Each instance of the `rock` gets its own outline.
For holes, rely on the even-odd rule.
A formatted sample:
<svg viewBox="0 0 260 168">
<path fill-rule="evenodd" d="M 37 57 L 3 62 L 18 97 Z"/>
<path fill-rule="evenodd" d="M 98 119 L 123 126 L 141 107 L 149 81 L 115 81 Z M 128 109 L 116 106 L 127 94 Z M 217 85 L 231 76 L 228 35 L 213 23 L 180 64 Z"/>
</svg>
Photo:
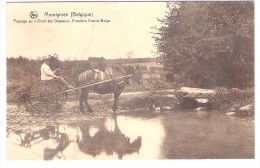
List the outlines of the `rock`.
<svg viewBox="0 0 260 168">
<path fill-rule="evenodd" d="M 209 99 L 198 98 L 200 99 L 194 99 L 199 102 L 197 103 L 208 103 L 209 101 Z"/>
<path fill-rule="evenodd" d="M 171 106 L 169 107 L 177 106 L 175 105 L 179 103 L 179 102 L 176 96 L 174 95 L 165 95 L 167 96 L 162 96 L 158 99 L 160 99 L 161 106 Z"/>
<path fill-rule="evenodd" d="M 208 89 L 194 88 L 187 87 L 183 87 L 179 89 L 179 91 L 189 93 L 196 93 L 199 94 L 197 93 L 206 94 L 213 94 L 216 92 L 214 90 Z"/>
<path fill-rule="evenodd" d="M 234 112 L 229 112 L 227 113 L 226 114 L 226 115 L 231 116 L 235 116 L 236 113 Z"/>
<path fill-rule="evenodd" d="M 187 96 L 183 97 L 182 101 L 180 105 L 180 108 L 187 109 L 195 109 L 200 106 L 199 105 L 199 104 L 194 98 L 190 97 L 185 97 Z"/>
<path fill-rule="evenodd" d="M 153 106 L 157 107 L 161 107 L 161 108 L 165 107 L 169 107 L 173 108 L 177 106 L 179 103 L 179 101 L 175 95 L 156 95 L 154 96 L 153 97 L 154 101 L 153 102 Z"/>
<path fill-rule="evenodd" d="M 163 110 L 170 110 L 175 109 L 173 107 L 169 107 L 165 106 L 167 107 L 163 107 Z"/>
<path fill-rule="evenodd" d="M 207 108 L 203 107 L 199 107 L 194 110 L 200 111 L 198 110 L 205 110 Z"/>
<path fill-rule="evenodd" d="M 229 109 L 228 108 L 227 112 L 235 112 L 237 110 L 233 107 Z"/>
<path fill-rule="evenodd" d="M 211 104 L 210 99 L 215 93 L 215 91 L 210 89 L 192 88 L 187 87 L 183 87 L 178 90 L 181 96 L 180 101 L 181 99 L 180 108 L 191 109 L 195 109 L 199 107 L 203 108 L 204 110 L 205 108 L 207 109 L 211 108 Z"/>
<path fill-rule="evenodd" d="M 156 107 L 171 107 L 173 108 L 178 106 L 180 102 L 178 98 L 175 95 L 167 93 L 145 93 L 147 94 L 142 94 L 135 96 L 137 95 L 129 96 L 125 97 L 123 101 L 119 102 L 119 106 L 125 106 L 131 109 L 145 108 L 149 110 L 155 110 Z"/>
<path fill-rule="evenodd" d="M 189 97 L 200 98 L 207 98 L 213 96 L 215 94 L 215 90 L 208 89 L 194 88 L 187 87 L 183 87 L 179 89 L 178 92 L 185 94 L 185 96 Z"/>
<path fill-rule="evenodd" d="M 253 109 L 254 107 L 253 106 L 255 105 L 251 104 L 249 105 L 247 105 L 239 108 L 239 110 L 244 111 L 254 110 Z"/>
<path fill-rule="evenodd" d="M 173 107 L 163 106 L 165 107 L 157 107 L 155 108 L 155 112 L 159 112 L 163 111 L 172 110 L 175 108 Z"/>
<path fill-rule="evenodd" d="M 238 115 L 243 116 L 254 116 L 254 104 L 250 104 L 239 108 L 237 112 Z"/>
<path fill-rule="evenodd" d="M 211 104 L 209 100 L 210 99 L 206 99 L 200 98 L 201 99 L 196 99 L 192 97 L 184 96 L 182 99 L 182 101 L 180 105 L 180 108 L 189 109 L 201 110 L 202 109 L 209 109 L 211 108 Z"/>
<path fill-rule="evenodd" d="M 177 99 L 176 95 L 175 95 L 167 94 L 169 95 L 165 95 L 165 97 Z"/>
<path fill-rule="evenodd" d="M 156 111 L 160 111 L 162 109 L 160 107 L 156 107 L 155 110 Z"/>
</svg>

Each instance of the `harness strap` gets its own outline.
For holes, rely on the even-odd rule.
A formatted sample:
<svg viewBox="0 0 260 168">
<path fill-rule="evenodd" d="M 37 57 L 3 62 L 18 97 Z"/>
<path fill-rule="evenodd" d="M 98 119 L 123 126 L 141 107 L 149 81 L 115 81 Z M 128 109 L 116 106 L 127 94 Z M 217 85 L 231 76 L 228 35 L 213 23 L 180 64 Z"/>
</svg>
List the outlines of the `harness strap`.
<svg viewBox="0 0 260 168">
<path fill-rule="evenodd" d="M 116 83 L 119 85 L 125 81 L 120 81 L 122 82 Z"/>
<path fill-rule="evenodd" d="M 94 72 L 95 74 L 94 80 L 97 80 L 98 74 L 99 73 Z"/>
<path fill-rule="evenodd" d="M 87 76 L 87 72 L 84 73 L 84 77 L 83 81 L 86 81 Z"/>
<path fill-rule="evenodd" d="M 102 82 L 104 79 L 104 72 L 100 71 L 101 77 Z"/>
<path fill-rule="evenodd" d="M 109 69 L 111 79 L 112 77 L 113 79 L 113 74 L 112 69 Z"/>
</svg>

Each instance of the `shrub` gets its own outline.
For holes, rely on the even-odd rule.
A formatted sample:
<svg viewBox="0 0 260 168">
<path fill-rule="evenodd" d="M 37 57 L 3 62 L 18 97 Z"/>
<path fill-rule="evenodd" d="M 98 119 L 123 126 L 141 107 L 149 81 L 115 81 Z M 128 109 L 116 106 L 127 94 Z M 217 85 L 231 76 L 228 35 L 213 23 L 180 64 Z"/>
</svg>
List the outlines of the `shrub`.
<svg viewBox="0 0 260 168">
<path fill-rule="evenodd" d="M 214 109 L 218 109 L 226 112 L 227 111 L 232 108 L 233 108 L 236 110 L 241 107 L 246 105 L 254 103 L 254 90 L 252 89 L 245 89 L 247 90 L 234 89 L 218 88 L 217 87 L 215 96 L 211 98 L 211 100 Z"/>
</svg>

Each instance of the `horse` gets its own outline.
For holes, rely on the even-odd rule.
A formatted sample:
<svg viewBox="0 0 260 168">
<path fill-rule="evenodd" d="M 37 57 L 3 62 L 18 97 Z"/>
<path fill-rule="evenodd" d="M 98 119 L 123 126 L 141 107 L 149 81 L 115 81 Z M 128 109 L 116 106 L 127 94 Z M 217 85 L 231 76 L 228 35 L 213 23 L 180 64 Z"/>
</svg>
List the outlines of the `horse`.
<svg viewBox="0 0 260 168">
<path fill-rule="evenodd" d="M 85 113 L 83 103 L 84 102 L 86 106 L 88 112 L 94 112 L 88 103 L 88 97 L 90 89 L 99 94 L 106 94 L 113 93 L 114 95 L 114 102 L 112 108 L 113 112 L 116 113 L 118 99 L 120 95 L 126 86 L 126 85 L 130 83 L 130 79 L 128 78 L 123 78 L 115 80 L 112 80 L 123 76 L 124 76 L 132 74 L 133 75 L 133 79 L 132 79 L 134 82 L 141 83 L 141 72 L 137 68 L 132 72 L 126 72 L 123 66 L 121 65 L 114 65 L 110 68 L 107 68 L 103 71 L 94 69 L 90 69 L 83 72 L 79 75 L 76 81 L 76 87 L 87 85 L 93 83 L 111 79 L 112 81 L 97 85 L 96 85 L 91 88 L 85 88 L 81 89 L 80 98 L 79 96 L 80 111 L 81 113 Z"/>
<path fill-rule="evenodd" d="M 127 65 L 122 67 L 124 68 L 124 69 L 127 74 L 138 74 L 136 75 L 135 75 L 131 78 L 134 84 L 135 83 L 141 84 L 143 80 L 142 75 L 140 72 L 139 65 L 134 66 L 132 65 Z"/>
<path fill-rule="evenodd" d="M 135 153 L 139 153 L 139 151 L 142 145 L 142 138 L 143 137 L 139 136 L 137 138 L 130 142 L 130 138 L 123 133 L 120 129 L 117 122 L 117 116 L 114 116 L 111 121 L 114 125 L 114 129 L 108 130 L 104 124 L 97 124 L 99 125 L 94 128 L 98 128 L 98 132 L 97 132 L 92 136 L 90 135 L 91 127 L 92 126 L 86 125 L 82 125 L 80 128 L 82 135 L 81 139 L 77 139 L 78 146 L 80 151 L 86 154 L 91 155 L 94 157 L 101 154 L 104 150 L 107 155 L 112 155 L 117 152 L 118 158 L 119 159 L 123 159 L 123 156 Z M 107 119 L 102 119 L 104 120 L 103 122 Z"/>
</svg>

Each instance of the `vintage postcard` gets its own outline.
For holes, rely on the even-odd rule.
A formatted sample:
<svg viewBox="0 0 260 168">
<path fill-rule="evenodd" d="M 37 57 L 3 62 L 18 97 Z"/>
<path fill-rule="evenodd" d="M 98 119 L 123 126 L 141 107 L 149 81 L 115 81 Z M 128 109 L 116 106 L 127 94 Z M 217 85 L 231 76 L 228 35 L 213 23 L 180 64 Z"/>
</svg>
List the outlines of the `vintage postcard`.
<svg viewBox="0 0 260 168">
<path fill-rule="evenodd" d="M 210 1 L 134 2 L 6 2 L 6 91 L 7 95 L 6 110 L 6 159 L 10 161 L 15 160 L 156 160 L 195 159 L 255 159 L 255 112 L 254 81 L 254 1 Z"/>
</svg>

